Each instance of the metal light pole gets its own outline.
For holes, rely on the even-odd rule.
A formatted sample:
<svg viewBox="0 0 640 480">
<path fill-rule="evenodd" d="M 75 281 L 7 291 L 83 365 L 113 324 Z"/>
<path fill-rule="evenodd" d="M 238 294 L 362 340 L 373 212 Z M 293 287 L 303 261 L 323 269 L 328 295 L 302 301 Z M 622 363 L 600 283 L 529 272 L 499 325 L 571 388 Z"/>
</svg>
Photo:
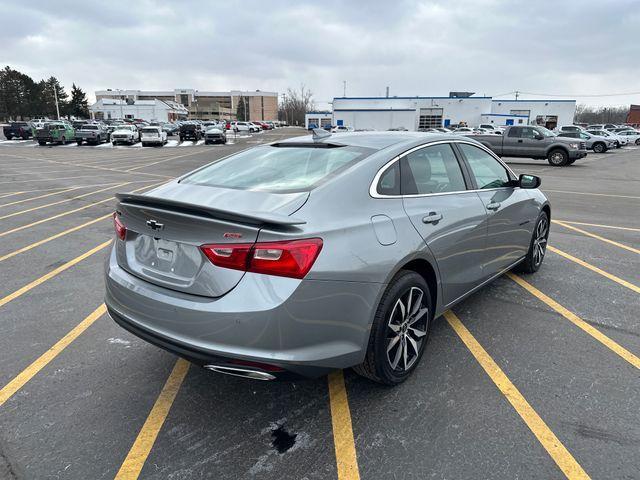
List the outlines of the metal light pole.
<svg viewBox="0 0 640 480">
<path fill-rule="evenodd" d="M 53 87 L 55 103 L 57 115 L 57 120 L 60 120 L 60 115 L 59 106 L 58 102 L 56 85 L 54 83 Z"/>
</svg>

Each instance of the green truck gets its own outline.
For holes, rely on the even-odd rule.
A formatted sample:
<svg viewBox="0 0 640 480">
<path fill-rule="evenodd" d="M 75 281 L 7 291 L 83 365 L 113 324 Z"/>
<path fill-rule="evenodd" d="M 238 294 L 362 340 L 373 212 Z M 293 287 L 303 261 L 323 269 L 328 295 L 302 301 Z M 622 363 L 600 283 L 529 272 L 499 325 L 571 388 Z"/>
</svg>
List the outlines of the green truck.
<svg viewBox="0 0 640 480">
<path fill-rule="evenodd" d="M 40 146 L 44 146 L 48 143 L 66 144 L 68 142 L 75 140 L 75 131 L 70 124 L 63 122 L 50 122 L 45 124 L 42 128 L 37 128 L 35 136 Z"/>
</svg>

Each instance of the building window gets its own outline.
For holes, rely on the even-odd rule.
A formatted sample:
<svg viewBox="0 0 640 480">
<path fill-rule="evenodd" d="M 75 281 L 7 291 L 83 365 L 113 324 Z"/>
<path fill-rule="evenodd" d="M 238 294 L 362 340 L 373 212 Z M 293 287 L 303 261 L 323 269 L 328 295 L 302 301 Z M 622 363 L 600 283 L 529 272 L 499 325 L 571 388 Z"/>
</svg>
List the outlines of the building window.
<svg viewBox="0 0 640 480">
<path fill-rule="evenodd" d="M 423 129 L 431 128 L 442 127 L 443 113 L 443 109 L 435 108 L 428 108 L 424 109 L 420 109 L 420 112 L 418 128 Z"/>
</svg>

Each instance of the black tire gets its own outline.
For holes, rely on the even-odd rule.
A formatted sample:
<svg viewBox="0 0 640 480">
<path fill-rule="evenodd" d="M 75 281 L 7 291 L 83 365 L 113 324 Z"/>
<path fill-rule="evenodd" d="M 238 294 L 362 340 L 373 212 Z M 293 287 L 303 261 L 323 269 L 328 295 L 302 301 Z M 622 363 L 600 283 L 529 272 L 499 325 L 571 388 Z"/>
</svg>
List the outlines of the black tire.
<svg viewBox="0 0 640 480">
<path fill-rule="evenodd" d="M 205 145 L 208 145 L 213 143 L 213 142 L 205 140 Z"/>
<path fill-rule="evenodd" d="M 530 243 L 529 249 L 525 258 L 516 268 L 518 271 L 529 274 L 537 272 L 541 266 L 546 252 L 547 242 L 549 234 L 549 219 L 546 212 L 542 211 L 539 215 L 535 225 Z"/>
<path fill-rule="evenodd" d="M 112 143 L 112 147 L 113 145 L 114 147 L 118 144 L 114 141 L 110 142 Z"/>
<path fill-rule="evenodd" d="M 603 153 L 607 151 L 607 148 L 605 144 L 601 142 L 596 142 L 592 147 L 594 152 L 600 154 L 598 153 Z"/>
<path fill-rule="evenodd" d="M 40 146 L 44 146 L 46 145 L 46 141 L 38 141 L 38 143 Z"/>
<path fill-rule="evenodd" d="M 376 382 L 388 385 L 395 385 L 405 381 L 419 363 L 427 342 L 433 313 L 430 291 L 425 279 L 415 271 L 401 270 L 390 283 L 380 301 L 374 318 L 364 362 L 352 368 L 357 373 Z M 410 309 L 409 316 L 401 313 Z"/>
<path fill-rule="evenodd" d="M 142 143 L 142 147 L 147 147 L 147 143 L 143 142 Z"/>
<path fill-rule="evenodd" d="M 13 135 L 9 134 L 6 137 L 7 140 L 11 140 L 15 137 Z"/>
<path fill-rule="evenodd" d="M 77 140 L 76 142 L 78 146 L 81 146 L 83 142 L 82 140 Z"/>
<path fill-rule="evenodd" d="M 562 149 L 558 148 L 549 152 L 547 159 L 549 164 L 553 166 L 563 166 L 567 165 L 569 160 L 567 152 Z"/>
<path fill-rule="evenodd" d="M 637 140 L 636 138 L 635 144 L 638 146 L 640 146 L 640 138 L 638 138 Z"/>
<path fill-rule="evenodd" d="M 616 146 L 615 144 L 616 149 L 618 149 L 622 147 L 622 146 L 619 141 L 616 141 Z"/>
</svg>

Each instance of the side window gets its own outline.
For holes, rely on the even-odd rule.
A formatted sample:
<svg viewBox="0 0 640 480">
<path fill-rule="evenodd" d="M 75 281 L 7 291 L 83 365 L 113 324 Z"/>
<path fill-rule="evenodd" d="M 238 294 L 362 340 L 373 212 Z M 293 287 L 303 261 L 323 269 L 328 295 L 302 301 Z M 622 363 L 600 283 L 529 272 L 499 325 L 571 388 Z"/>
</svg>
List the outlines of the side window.
<svg viewBox="0 0 640 480">
<path fill-rule="evenodd" d="M 402 186 L 401 190 L 403 195 L 440 193 L 466 190 L 463 174 L 450 144 L 439 144 L 417 150 L 401 158 Z"/>
<path fill-rule="evenodd" d="M 512 127 L 510 129 L 509 128 L 508 137 L 520 138 L 521 136 L 522 128 L 520 127 Z"/>
<path fill-rule="evenodd" d="M 510 186 L 510 178 L 506 169 L 493 157 L 483 150 L 475 146 L 467 144 L 458 144 L 466 158 L 473 176 L 475 177 L 478 189 L 489 189 Z"/>
<path fill-rule="evenodd" d="M 376 190 L 379 195 L 400 195 L 400 169 L 399 162 L 396 162 L 383 173 L 379 180 Z"/>
<path fill-rule="evenodd" d="M 521 137 L 524 138 L 531 139 L 535 139 L 536 137 L 536 132 L 533 128 L 529 127 L 523 127 Z M 568 131 L 571 132 L 571 130 Z"/>
</svg>

